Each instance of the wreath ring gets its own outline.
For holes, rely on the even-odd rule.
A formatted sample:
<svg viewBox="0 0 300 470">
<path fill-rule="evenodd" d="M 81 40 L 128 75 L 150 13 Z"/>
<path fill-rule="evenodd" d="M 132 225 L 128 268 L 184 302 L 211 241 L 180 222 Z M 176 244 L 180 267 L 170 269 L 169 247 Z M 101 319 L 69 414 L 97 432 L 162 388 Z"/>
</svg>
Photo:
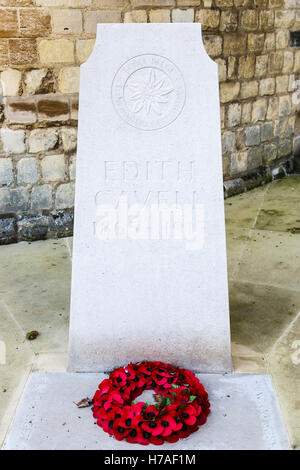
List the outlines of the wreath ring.
<svg viewBox="0 0 300 470">
<path fill-rule="evenodd" d="M 99 425 L 106 432 L 120 441 L 125 440 L 130 443 L 161 445 L 165 442 L 174 443 L 198 430 L 199 426 L 205 424 L 207 416 L 210 412 L 210 406 L 207 393 L 199 380 L 191 371 L 160 362 L 148 362 L 144 361 L 116 369 L 110 373 L 109 378 L 101 382 L 93 398 L 93 415 Z M 143 391 L 151 389 L 155 391 L 156 404 L 135 400 Z"/>
</svg>

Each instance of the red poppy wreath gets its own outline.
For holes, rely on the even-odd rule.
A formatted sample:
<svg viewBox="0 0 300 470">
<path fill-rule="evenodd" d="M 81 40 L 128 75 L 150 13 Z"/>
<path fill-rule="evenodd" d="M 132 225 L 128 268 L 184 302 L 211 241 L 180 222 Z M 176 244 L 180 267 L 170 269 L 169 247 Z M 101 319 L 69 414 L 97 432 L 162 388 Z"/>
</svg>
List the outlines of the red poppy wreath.
<svg viewBox="0 0 300 470">
<path fill-rule="evenodd" d="M 93 415 L 100 427 L 118 440 L 125 440 L 130 443 L 161 445 L 165 442 L 174 443 L 198 430 L 199 426 L 204 424 L 210 411 L 210 406 L 207 393 L 197 377 L 189 370 L 158 362 L 141 362 L 116 369 L 110 374 L 109 378 L 102 381 L 99 386 L 93 399 Z M 156 404 L 134 401 L 143 391 L 151 389 L 155 391 Z"/>
</svg>

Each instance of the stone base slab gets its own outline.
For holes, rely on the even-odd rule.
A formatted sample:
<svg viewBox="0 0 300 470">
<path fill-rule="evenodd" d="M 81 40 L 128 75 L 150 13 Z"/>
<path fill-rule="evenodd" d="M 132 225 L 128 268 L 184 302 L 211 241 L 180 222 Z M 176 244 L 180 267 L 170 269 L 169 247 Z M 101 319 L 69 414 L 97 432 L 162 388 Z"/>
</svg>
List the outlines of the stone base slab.
<svg viewBox="0 0 300 470">
<path fill-rule="evenodd" d="M 75 450 L 79 449 L 128 450 L 153 449 L 176 450 L 285 450 L 290 448 L 270 378 L 266 375 L 234 375 L 201 374 L 197 375 L 207 390 L 211 404 L 211 411 L 206 424 L 188 438 L 180 440 L 178 443 L 147 447 L 120 442 L 111 437 L 95 424 L 90 407 L 78 409 L 74 403 L 86 397 L 92 398 L 99 383 L 108 375 L 92 373 L 33 373 L 27 385 L 5 446 L 5 450 Z"/>
</svg>

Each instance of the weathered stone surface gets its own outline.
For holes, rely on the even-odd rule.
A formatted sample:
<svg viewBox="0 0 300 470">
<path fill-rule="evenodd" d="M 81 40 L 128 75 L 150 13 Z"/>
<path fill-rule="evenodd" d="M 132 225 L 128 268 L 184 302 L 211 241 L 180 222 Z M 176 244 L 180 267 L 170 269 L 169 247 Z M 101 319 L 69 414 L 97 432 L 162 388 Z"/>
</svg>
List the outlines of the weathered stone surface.
<svg viewBox="0 0 300 470">
<path fill-rule="evenodd" d="M 42 64 L 63 63 L 74 63 L 74 44 L 72 40 L 68 39 L 44 39 L 39 42 L 38 48 L 40 60 Z"/>
<path fill-rule="evenodd" d="M 289 80 L 289 76 L 288 75 L 285 75 L 281 76 L 277 76 L 276 79 L 276 92 L 279 93 L 287 93 L 288 91 Z"/>
<path fill-rule="evenodd" d="M 75 128 L 67 127 L 63 127 L 61 131 L 62 140 L 63 146 L 65 153 L 71 153 L 76 151 L 77 143 L 77 129 Z"/>
<path fill-rule="evenodd" d="M 50 210 L 52 207 L 52 186 L 47 184 L 43 184 L 45 185 L 36 186 L 32 189 L 31 200 L 31 209 L 34 210 Z"/>
<path fill-rule="evenodd" d="M 231 159 L 231 164 L 230 171 L 231 175 L 234 175 L 246 172 L 247 168 L 248 157 L 248 153 L 247 151 L 243 151 L 241 152 L 236 152 L 232 154 Z"/>
<path fill-rule="evenodd" d="M 263 121 L 265 118 L 267 110 L 267 100 L 264 98 L 258 98 L 253 102 L 252 111 L 252 122 Z"/>
<path fill-rule="evenodd" d="M 18 18 L 16 9 L 8 8 L 6 9 L 1 9 L 0 22 L 0 37 L 8 38 L 13 37 L 18 37 L 19 35 Z"/>
<path fill-rule="evenodd" d="M 273 78 L 268 78 L 260 80 L 259 85 L 259 94 L 262 95 L 273 95 L 275 90 L 275 79 Z"/>
<path fill-rule="evenodd" d="M 38 180 L 38 176 L 37 163 L 35 158 L 23 158 L 17 162 L 17 179 L 19 184 L 35 184 Z"/>
<path fill-rule="evenodd" d="M 42 86 L 43 81 L 46 77 L 48 72 L 48 68 L 42 68 L 40 69 L 34 69 L 26 72 L 24 78 L 25 90 L 22 90 L 27 94 L 37 94 Z"/>
<path fill-rule="evenodd" d="M 26 149 L 25 144 L 25 132 L 22 130 L 13 130 L 6 128 L 1 128 L 0 133 L 4 151 L 10 154 L 19 154 L 24 153 Z"/>
<path fill-rule="evenodd" d="M 95 39 L 88 39 L 86 40 L 82 39 L 83 40 L 79 39 L 80 40 L 76 40 L 76 58 L 77 60 L 80 64 L 86 61 L 92 52 L 95 43 Z"/>
<path fill-rule="evenodd" d="M 242 115 L 241 119 L 243 124 L 247 124 L 250 123 L 251 119 L 252 107 L 252 103 L 250 102 L 248 103 L 243 103 L 242 106 Z"/>
<path fill-rule="evenodd" d="M 247 35 L 245 34 L 236 33 L 236 34 L 232 33 L 232 34 L 228 33 L 224 34 L 224 47 L 223 49 L 224 55 L 238 55 L 246 53 L 247 47 Z"/>
<path fill-rule="evenodd" d="M 25 98 L 21 97 L 7 97 L 6 102 L 5 112 L 6 118 L 9 123 L 32 124 L 36 122 L 37 120 L 36 103 L 34 98 L 28 97 L 30 98 Z"/>
<path fill-rule="evenodd" d="M 278 110 L 279 102 L 278 97 L 271 97 L 269 100 L 267 115 L 267 119 L 270 120 L 272 120 L 278 117 Z"/>
<path fill-rule="evenodd" d="M 51 212 L 51 216 L 50 227 L 51 235 L 58 238 L 70 236 L 73 234 L 74 214 L 72 209 L 70 210 L 67 209 L 63 211 L 59 210 Z"/>
<path fill-rule="evenodd" d="M 284 95 L 286 96 L 280 96 L 279 99 L 279 116 L 287 116 L 291 111 L 291 97 L 288 95 Z"/>
<path fill-rule="evenodd" d="M 222 54 L 222 37 L 215 35 L 205 35 L 204 34 L 203 39 L 204 46 L 208 55 L 212 57 L 216 57 Z"/>
<path fill-rule="evenodd" d="M 3 96 L 15 96 L 19 94 L 20 87 L 21 83 L 21 79 L 22 75 L 20 71 L 15 69 L 7 69 L 2 72 L 1 73 L 1 83 Z"/>
<path fill-rule="evenodd" d="M 46 129 L 36 129 L 30 132 L 28 141 L 29 147 L 29 153 L 35 153 L 42 152 L 52 150 L 56 148 L 58 144 L 58 129 L 54 128 L 48 128 Z"/>
<path fill-rule="evenodd" d="M 219 82 L 225 81 L 227 78 L 227 70 L 226 61 L 223 59 L 219 58 L 214 61 L 218 64 L 218 70 Z"/>
<path fill-rule="evenodd" d="M 220 31 L 232 32 L 236 31 L 236 30 L 238 26 L 238 17 L 237 12 L 235 12 L 230 10 L 226 10 L 221 12 L 220 27 Z"/>
<path fill-rule="evenodd" d="M 261 125 L 261 141 L 263 142 L 272 139 L 273 135 L 273 123 L 271 122 L 266 122 Z"/>
<path fill-rule="evenodd" d="M 241 112 L 242 108 L 241 104 L 237 103 L 233 103 L 228 106 L 227 115 L 227 123 L 228 127 L 232 127 L 237 125 L 240 123 L 241 119 Z"/>
<path fill-rule="evenodd" d="M 220 95 L 221 103 L 226 103 L 234 100 L 238 97 L 240 89 L 240 83 L 238 82 L 227 82 L 225 83 L 221 83 L 220 88 Z"/>
<path fill-rule="evenodd" d="M 66 169 L 64 155 L 50 155 L 44 157 L 41 163 L 42 174 L 44 182 L 49 182 L 64 181 L 66 174 Z"/>
<path fill-rule="evenodd" d="M 246 55 L 248 56 L 243 56 L 239 58 L 239 60 L 238 75 L 240 79 L 244 79 L 253 78 L 254 74 L 255 62 L 255 55 Z"/>
<path fill-rule="evenodd" d="M 253 147 L 252 149 L 251 147 L 248 153 L 248 168 L 249 170 L 256 169 L 262 165 L 263 161 L 263 156 L 264 154 L 263 147 Z"/>
<path fill-rule="evenodd" d="M 270 9 L 272 10 L 264 10 L 259 12 L 259 25 L 260 29 L 265 31 L 272 30 L 273 30 L 274 26 L 274 10 Z"/>
<path fill-rule="evenodd" d="M 246 99 L 248 98 L 257 96 L 258 92 L 258 81 L 253 80 L 253 81 L 246 82 L 242 82 L 241 87 L 241 91 L 240 95 L 242 99 Z"/>
<path fill-rule="evenodd" d="M 39 215 L 33 216 L 27 215 L 23 215 L 18 218 L 17 227 L 18 225 L 18 234 L 19 240 L 29 241 L 33 241 L 47 238 L 48 228 L 48 217 Z"/>
<path fill-rule="evenodd" d="M 269 163 L 275 160 L 277 156 L 277 153 L 278 149 L 277 144 L 273 143 L 269 143 L 271 144 L 265 144 L 263 148 L 263 155 L 264 161 L 265 163 Z"/>
<path fill-rule="evenodd" d="M 80 71 L 79 67 L 73 67 L 65 67 L 60 70 L 58 78 L 58 90 L 62 93 L 75 93 L 79 92 L 79 85 Z"/>
<path fill-rule="evenodd" d="M 200 22 L 204 31 L 207 30 L 213 30 L 218 29 L 219 24 L 220 20 L 220 11 L 218 10 L 209 10 L 204 9 L 196 11 L 195 17 L 195 21 Z"/>
<path fill-rule="evenodd" d="M 131 4 L 133 8 L 146 7 L 162 7 L 175 6 L 175 0 L 131 0 Z"/>
<path fill-rule="evenodd" d="M 78 118 L 78 95 L 76 96 L 70 97 L 70 104 L 71 108 L 70 113 L 70 118 L 74 120 L 77 120 Z"/>
<path fill-rule="evenodd" d="M 60 34 L 80 34 L 82 31 L 82 14 L 81 10 L 58 9 L 56 10 L 52 10 L 51 14 L 53 26 L 53 32 Z"/>
<path fill-rule="evenodd" d="M 247 127 L 245 131 L 245 140 L 246 146 L 251 146 L 258 145 L 260 142 L 260 128 L 258 125 L 254 125 L 256 126 Z"/>
<path fill-rule="evenodd" d="M 92 2 L 92 0 L 35 0 L 36 4 L 43 7 L 57 7 L 76 8 L 82 8 L 90 6 Z"/>
<path fill-rule="evenodd" d="M 96 11 L 88 11 L 84 13 L 84 31 L 89 34 L 95 34 L 97 27 L 97 23 L 117 23 L 121 22 L 121 12 L 117 10 L 100 10 Z"/>
<path fill-rule="evenodd" d="M 68 120 L 70 116 L 69 103 L 68 99 L 64 96 L 53 94 L 43 95 L 39 98 L 37 105 L 38 115 L 39 121 L 61 121 Z"/>
<path fill-rule="evenodd" d="M 278 157 L 281 157 L 288 156 L 291 154 L 292 150 L 292 139 L 281 139 L 278 144 Z"/>
<path fill-rule="evenodd" d="M 222 140 L 222 153 L 225 154 L 231 153 L 233 151 L 235 144 L 235 133 L 230 131 L 227 131 L 223 133 Z"/>
<path fill-rule="evenodd" d="M 147 23 L 147 12 L 144 10 L 134 10 L 130 12 L 126 12 L 124 16 L 124 23 Z"/>
<path fill-rule="evenodd" d="M 51 19 L 50 14 L 46 11 L 41 9 L 33 8 L 20 9 L 20 32 L 21 36 L 26 37 L 41 37 L 49 35 L 51 32 Z"/>
<path fill-rule="evenodd" d="M 263 49 L 264 48 L 265 40 L 264 34 L 258 34 L 250 33 L 252 34 L 248 34 L 248 48 L 250 52 L 261 52 Z"/>
<path fill-rule="evenodd" d="M 13 167 L 12 160 L 9 158 L 0 158 L 0 185 L 8 185 L 12 183 L 13 181 Z"/>
<path fill-rule="evenodd" d="M 236 194 L 239 194 L 244 191 L 244 181 L 240 178 L 235 178 L 237 179 L 224 181 L 223 185 L 224 187 L 224 194 L 225 198 L 230 197 Z"/>
<path fill-rule="evenodd" d="M 74 196 L 75 188 L 74 183 L 67 183 L 59 185 L 56 191 L 55 205 L 57 209 L 61 209 L 72 208 L 74 205 Z"/>
<path fill-rule="evenodd" d="M 0 245 L 4 245 L 14 243 L 17 241 L 17 226 L 15 217 L 0 216 Z"/>
<path fill-rule="evenodd" d="M 241 27 L 246 31 L 254 31 L 257 29 L 258 25 L 258 14 L 256 10 L 245 10 L 241 12 Z"/>
<path fill-rule="evenodd" d="M 157 23 L 169 23 L 171 20 L 170 11 L 165 9 L 158 9 L 156 10 L 151 10 L 149 14 L 150 22 Z"/>
<path fill-rule="evenodd" d="M 172 10 L 172 22 L 175 23 L 183 23 L 188 22 L 186 23 L 193 22 L 194 20 L 194 16 L 195 14 L 193 9 L 191 8 L 183 10 L 181 9 L 176 9 Z"/>
<path fill-rule="evenodd" d="M 6 65 L 9 63 L 8 48 L 8 40 L 6 39 L 1 39 L 0 37 L 0 64 L 2 65 Z"/>
<path fill-rule="evenodd" d="M 292 72 L 293 70 L 294 57 L 292 52 L 290 51 L 284 51 L 283 61 L 283 65 L 282 72 L 285 73 Z"/>
<path fill-rule="evenodd" d="M 283 65 L 283 53 L 281 52 L 272 52 L 269 57 L 269 69 L 270 73 L 280 73 L 282 69 Z"/>
<path fill-rule="evenodd" d="M 280 28 L 289 28 L 293 26 L 295 18 L 295 11 L 293 10 L 275 10 L 275 27 Z"/>
<path fill-rule="evenodd" d="M 36 39 L 23 38 L 21 39 L 9 39 L 9 57 L 11 65 L 23 65 L 36 64 L 38 56 L 37 53 L 37 48 Z"/>
<path fill-rule="evenodd" d="M 255 77 L 260 78 L 265 76 L 267 72 L 268 64 L 268 55 L 264 54 L 266 55 L 256 56 L 255 71 Z"/>
<path fill-rule="evenodd" d="M 76 157 L 77 156 L 73 155 L 70 160 L 69 163 L 69 172 L 70 180 L 73 181 L 75 180 L 76 176 Z"/>
</svg>

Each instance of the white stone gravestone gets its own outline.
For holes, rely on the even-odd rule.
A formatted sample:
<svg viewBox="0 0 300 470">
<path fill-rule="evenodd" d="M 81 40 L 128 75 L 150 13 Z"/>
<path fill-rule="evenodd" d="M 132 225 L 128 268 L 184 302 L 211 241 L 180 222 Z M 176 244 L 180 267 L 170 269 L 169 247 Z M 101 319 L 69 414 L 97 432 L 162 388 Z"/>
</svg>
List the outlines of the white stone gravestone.
<svg viewBox="0 0 300 470">
<path fill-rule="evenodd" d="M 140 445 L 132 445 L 112 439 L 94 424 L 90 409 L 77 410 L 73 402 L 87 396 L 92 397 L 98 385 L 107 375 L 100 373 L 131 361 L 156 360 L 177 364 L 201 372 L 227 372 L 231 367 L 222 182 L 220 128 L 217 65 L 206 55 L 202 42 L 200 24 L 135 24 L 131 25 L 98 25 L 96 45 L 90 58 L 81 68 L 78 153 L 76 190 L 69 363 L 70 371 L 86 373 L 37 373 L 31 375 L 6 444 L 7 449 L 140 449 Z M 285 449 L 289 446 L 270 378 L 262 375 L 202 374 L 198 376 L 207 390 L 211 404 L 211 412 L 206 425 L 188 438 L 173 444 L 164 444 L 163 449 Z"/>
<path fill-rule="evenodd" d="M 210 59 L 203 47 L 200 24 L 128 25 L 102 25 L 98 32 L 96 45 L 88 61 L 81 66 L 80 101 L 72 284 L 69 370 L 74 371 L 106 371 L 131 361 L 152 360 L 175 363 L 202 372 L 223 372 L 231 369 L 229 319 L 225 237 L 218 79 L 217 64 Z"/>
</svg>

